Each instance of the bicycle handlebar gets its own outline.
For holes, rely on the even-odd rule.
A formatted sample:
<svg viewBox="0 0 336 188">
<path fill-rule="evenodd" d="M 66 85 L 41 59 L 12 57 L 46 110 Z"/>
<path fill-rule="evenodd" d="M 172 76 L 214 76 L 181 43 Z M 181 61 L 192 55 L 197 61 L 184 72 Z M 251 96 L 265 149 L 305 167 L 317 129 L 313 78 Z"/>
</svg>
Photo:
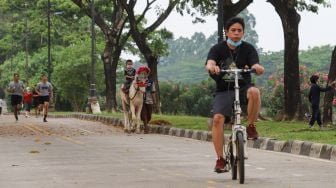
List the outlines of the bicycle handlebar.
<svg viewBox="0 0 336 188">
<path fill-rule="evenodd" d="M 236 73 L 234 72 L 241 73 L 256 73 L 256 69 L 252 68 L 253 69 L 221 69 L 221 72 L 230 73 Z"/>
</svg>

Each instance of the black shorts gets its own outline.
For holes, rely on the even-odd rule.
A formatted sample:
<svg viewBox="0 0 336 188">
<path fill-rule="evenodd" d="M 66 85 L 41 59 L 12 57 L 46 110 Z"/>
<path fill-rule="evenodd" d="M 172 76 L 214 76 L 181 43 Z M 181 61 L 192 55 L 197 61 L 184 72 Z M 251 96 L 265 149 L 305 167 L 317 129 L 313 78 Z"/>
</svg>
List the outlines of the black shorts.
<svg viewBox="0 0 336 188">
<path fill-rule="evenodd" d="M 40 102 L 40 104 L 44 104 L 45 102 L 49 102 L 50 101 L 50 97 L 48 96 L 40 96 L 40 100 L 39 98 Z"/>
<path fill-rule="evenodd" d="M 216 92 L 215 95 L 213 102 L 213 114 L 221 114 L 226 117 L 231 117 L 233 113 L 233 107 L 234 99 L 235 95 L 234 90 L 227 90 L 229 91 Z M 251 87 L 253 87 L 253 85 L 248 85 L 241 88 L 240 89 L 239 96 L 240 94 L 240 104 L 242 105 L 246 105 L 248 101 L 247 98 L 247 90 Z"/>
<path fill-rule="evenodd" d="M 11 104 L 12 106 L 16 106 L 20 104 L 22 104 L 22 96 L 18 95 L 11 95 Z"/>
<path fill-rule="evenodd" d="M 37 107 L 41 104 L 40 100 L 40 96 L 37 96 L 33 98 L 33 106 L 36 108 Z"/>
</svg>

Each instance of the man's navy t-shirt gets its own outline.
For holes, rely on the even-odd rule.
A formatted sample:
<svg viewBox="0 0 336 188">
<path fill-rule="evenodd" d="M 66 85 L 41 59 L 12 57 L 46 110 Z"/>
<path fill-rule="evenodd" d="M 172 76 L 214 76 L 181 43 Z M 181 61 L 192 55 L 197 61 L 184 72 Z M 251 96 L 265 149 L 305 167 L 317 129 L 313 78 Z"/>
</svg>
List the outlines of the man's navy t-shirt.
<svg viewBox="0 0 336 188">
<path fill-rule="evenodd" d="M 259 57 L 257 52 L 255 48 L 250 43 L 243 41 L 241 45 L 237 46 L 235 50 L 231 50 L 227 45 L 226 40 L 220 43 L 213 46 L 210 50 L 208 54 L 207 60 L 214 60 L 218 66 L 222 69 L 228 69 L 230 65 L 234 62 L 237 68 L 241 69 L 245 68 L 246 64 L 250 69 L 254 64 L 259 64 Z M 233 90 L 234 86 L 233 78 L 227 77 L 227 73 L 220 73 L 220 75 L 216 75 L 210 74 L 210 76 L 216 81 L 217 89 L 215 89 L 219 92 L 229 90 Z M 242 73 L 242 80 L 239 81 L 239 86 L 243 87 L 248 84 L 251 84 L 251 73 Z"/>
</svg>

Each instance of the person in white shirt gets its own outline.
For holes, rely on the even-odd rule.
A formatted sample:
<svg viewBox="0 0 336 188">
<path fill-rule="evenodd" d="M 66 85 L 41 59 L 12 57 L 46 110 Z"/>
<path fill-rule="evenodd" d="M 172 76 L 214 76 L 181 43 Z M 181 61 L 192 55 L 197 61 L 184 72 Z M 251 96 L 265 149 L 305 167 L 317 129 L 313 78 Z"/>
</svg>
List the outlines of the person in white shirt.
<svg viewBox="0 0 336 188">
<path fill-rule="evenodd" d="M 18 121 L 18 113 L 20 110 L 22 106 L 23 97 L 22 99 L 24 89 L 24 85 L 22 81 L 20 80 L 19 79 L 19 75 L 18 73 L 14 73 L 13 77 L 13 81 L 12 82 L 11 81 L 7 90 L 10 93 L 11 97 L 11 104 L 13 108 L 14 114 L 16 121 Z"/>
<path fill-rule="evenodd" d="M 50 82 L 48 82 L 48 78 L 44 73 L 41 77 L 41 82 L 37 84 L 36 89 L 36 91 L 40 97 L 40 102 L 43 106 L 44 112 L 44 117 L 43 121 L 46 122 L 47 122 L 46 117 L 47 119 L 49 104 L 51 97 L 52 99 L 53 88 Z"/>
</svg>

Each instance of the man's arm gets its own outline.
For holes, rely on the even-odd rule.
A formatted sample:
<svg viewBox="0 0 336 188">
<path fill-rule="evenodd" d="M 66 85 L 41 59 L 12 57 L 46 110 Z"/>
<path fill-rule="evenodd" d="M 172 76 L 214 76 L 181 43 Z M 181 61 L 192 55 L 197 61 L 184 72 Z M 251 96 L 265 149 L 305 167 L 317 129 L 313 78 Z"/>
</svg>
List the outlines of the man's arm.
<svg viewBox="0 0 336 188">
<path fill-rule="evenodd" d="M 215 61 L 211 59 L 209 59 L 209 61 L 208 59 L 205 67 L 207 71 L 209 71 L 210 74 L 214 74 L 218 75 L 220 74 L 220 70 L 219 66 L 217 66 Z"/>
<path fill-rule="evenodd" d="M 322 92 L 326 92 L 332 89 L 332 87 L 330 86 L 325 87 L 327 88 L 323 88 L 319 86 L 320 91 Z"/>
<path fill-rule="evenodd" d="M 310 89 L 309 92 L 308 96 L 309 102 L 312 102 L 312 89 Z"/>
</svg>

